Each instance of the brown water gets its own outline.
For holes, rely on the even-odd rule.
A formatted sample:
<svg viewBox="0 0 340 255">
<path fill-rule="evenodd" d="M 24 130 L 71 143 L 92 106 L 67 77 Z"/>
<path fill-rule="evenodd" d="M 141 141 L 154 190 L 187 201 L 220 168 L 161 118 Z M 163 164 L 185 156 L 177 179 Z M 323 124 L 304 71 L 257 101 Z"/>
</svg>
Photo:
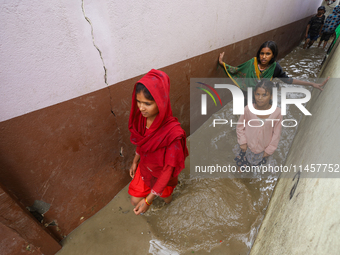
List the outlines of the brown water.
<svg viewBox="0 0 340 255">
<path fill-rule="evenodd" d="M 277 180 L 277 176 L 272 175 L 267 178 L 261 178 L 255 174 L 252 179 L 220 178 L 199 179 L 190 177 L 189 167 L 180 174 L 180 183 L 175 190 L 173 202 L 169 205 L 164 205 L 158 198 L 145 216 L 151 227 L 153 238 L 150 242 L 149 252 L 154 255 L 163 254 L 208 254 L 244 254 L 248 254 L 264 216 L 269 201 Z M 318 48 L 316 42 L 313 47 L 304 51 L 300 45 L 279 62 L 283 69 L 291 76 L 296 79 L 307 79 L 311 81 L 316 78 L 326 51 Z M 237 142 L 235 127 L 227 129 L 223 127 L 218 127 L 212 139 L 204 141 L 204 135 L 212 121 L 210 119 L 187 140 L 201 139 L 203 144 L 211 147 L 212 153 L 227 152 L 224 156 L 229 163 L 233 164 L 234 154 L 232 150 Z M 297 128 L 283 128 L 280 142 L 278 148 L 273 157 L 277 164 L 283 165 Z M 212 117 L 237 120 L 237 117 L 232 115 L 232 104 L 229 103 Z M 293 118 L 299 121 L 303 114 L 295 107 L 288 107 L 285 119 Z M 295 94 L 290 97 L 299 97 L 303 95 Z M 192 150 L 201 150 L 198 148 L 190 146 Z M 296 86 L 290 85 L 279 83 L 283 86 Z"/>
</svg>

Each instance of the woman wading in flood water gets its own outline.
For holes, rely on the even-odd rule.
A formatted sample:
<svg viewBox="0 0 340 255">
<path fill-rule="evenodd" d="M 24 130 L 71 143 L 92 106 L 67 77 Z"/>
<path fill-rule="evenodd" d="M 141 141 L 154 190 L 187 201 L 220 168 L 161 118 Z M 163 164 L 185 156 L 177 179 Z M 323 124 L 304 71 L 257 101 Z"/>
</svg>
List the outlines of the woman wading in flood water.
<svg viewBox="0 0 340 255">
<path fill-rule="evenodd" d="M 265 78 L 270 80 L 274 78 L 278 78 L 287 84 L 291 84 L 307 86 L 311 86 L 320 90 L 322 90 L 322 88 L 328 81 L 329 77 L 320 84 L 311 82 L 294 79 L 290 77 L 285 73 L 280 65 L 276 61 L 278 53 L 278 47 L 274 41 L 265 41 L 260 47 L 255 57 L 240 65 L 236 67 L 230 66 L 223 62 L 224 52 L 220 53 L 219 58 L 219 64 L 224 67 L 224 69 L 227 74 L 233 81 L 243 92 L 245 101 L 245 105 L 247 105 L 247 88 L 251 87 L 255 88 L 256 84 L 262 79 Z"/>
<path fill-rule="evenodd" d="M 172 199 L 172 193 L 178 182 L 178 175 L 185 168 L 184 160 L 188 155 L 188 151 L 186 145 L 186 135 L 180 124 L 176 118 L 172 116 L 172 112 L 169 95 L 170 91 L 170 83 L 168 75 L 161 71 L 152 69 L 140 80 L 136 83 L 132 98 L 132 104 L 129 121 L 129 128 L 131 135 L 130 139 L 133 144 L 137 145 L 136 152 L 130 171 L 130 175 L 133 179 L 130 184 L 128 192 L 131 196 L 131 203 L 135 206 L 134 211 L 136 215 L 145 213 L 149 208 L 156 196 L 160 196 L 166 203 L 170 203 Z"/>
</svg>

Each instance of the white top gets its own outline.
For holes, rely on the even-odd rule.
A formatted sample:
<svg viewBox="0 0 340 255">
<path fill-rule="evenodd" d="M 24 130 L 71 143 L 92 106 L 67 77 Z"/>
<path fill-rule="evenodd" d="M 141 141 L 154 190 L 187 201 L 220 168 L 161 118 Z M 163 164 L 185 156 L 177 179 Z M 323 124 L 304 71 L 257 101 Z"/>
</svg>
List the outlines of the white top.
<svg viewBox="0 0 340 255">
<path fill-rule="evenodd" d="M 339 2 L 340 0 L 336 0 L 333 2 L 332 0 L 328 0 L 330 1 L 326 1 L 328 2 L 328 6 L 332 8 L 337 7 L 335 6 L 339 5 Z"/>
</svg>

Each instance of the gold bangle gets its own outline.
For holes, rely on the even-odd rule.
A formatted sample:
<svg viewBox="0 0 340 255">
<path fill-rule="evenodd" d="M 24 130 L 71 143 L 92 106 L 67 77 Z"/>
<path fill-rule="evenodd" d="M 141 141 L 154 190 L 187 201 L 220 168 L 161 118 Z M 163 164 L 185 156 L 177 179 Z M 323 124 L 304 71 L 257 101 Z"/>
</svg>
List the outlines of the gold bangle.
<svg viewBox="0 0 340 255">
<path fill-rule="evenodd" d="M 145 200 L 145 201 L 148 206 L 151 206 L 152 202 L 150 203 L 149 204 L 146 197 Z"/>
</svg>

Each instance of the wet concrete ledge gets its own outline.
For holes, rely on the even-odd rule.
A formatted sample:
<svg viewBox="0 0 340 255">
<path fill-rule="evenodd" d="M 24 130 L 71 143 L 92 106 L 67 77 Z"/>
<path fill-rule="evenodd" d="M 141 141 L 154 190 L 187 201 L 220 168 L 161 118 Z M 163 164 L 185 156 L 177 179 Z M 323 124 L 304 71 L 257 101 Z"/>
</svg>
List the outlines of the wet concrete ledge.
<svg viewBox="0 0 340 255">
<path fill-rule="evenodd" d="M 262 254 L 339 254 L 340 248 L 339 236 L 340 232 L 340 222 L 339 218 L 340 204 L 340 172 L 336 178 L 307 178 L 311 176 L 304 171 L 300 174 L 296 173 L 282 174 L 276 186 L 261 227 L 250 253 L 251 255 Z M 339 80 L 340 76 L 340 50 L 339 39 L 325 63 L 318 77 L 331 77 L 323 92 L 314 90 L 310 101 L 307 106 L 312 116 L 305 116 L 301 122 L 286 161 L 286 165 L 306 166 L 312 164 L 339 164 L 339 147 L 340 139 L 339 134 L 340 120 L 339 116 L 340 102 L 338 98 L 340 94 Z M 318 173 L 317 177 L 322 176 Z"/>
</svg>

